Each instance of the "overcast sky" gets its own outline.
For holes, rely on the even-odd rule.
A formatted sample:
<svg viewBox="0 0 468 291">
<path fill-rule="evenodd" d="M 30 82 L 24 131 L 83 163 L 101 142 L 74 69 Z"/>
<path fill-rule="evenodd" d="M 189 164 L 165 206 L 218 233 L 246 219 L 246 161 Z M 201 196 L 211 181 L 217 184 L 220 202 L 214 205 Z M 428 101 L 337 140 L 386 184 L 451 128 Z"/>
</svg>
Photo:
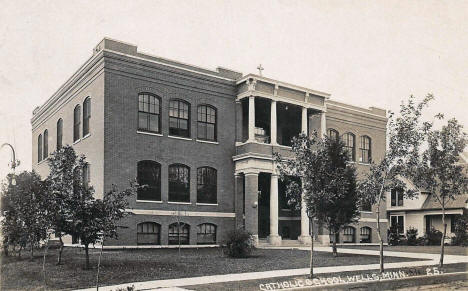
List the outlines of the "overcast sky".
<svg viewBox="0 0 468 291">
<path fill-rule="evenodd" d="M 468 1 L 458 1 L 234 1 L 14 1 L 0 0 L 1 7 L 0 14 L 0 143 L 8 142 L 14 145 L 21 163 L 20 170 L 31 169 L 31 119 L 33 108 L 44 103 L 92 54 L 92 48 L 105 36 L 138 45 L 140 51 L 212 69 L 221 66 L 247 73 L 257 73 L 256 68 L 261 62 L 264 76 L 331 93 L 331 99 L 365 107 L 374 106 L 397 111 L 400 102 L 412 94 L 420 98 L 431 91 L 437 97 L 427 114 L 428 118 L 439 111 L 468 125 Z M 5 177 L 10 154 L 6 148 L 0 151 L 0 177 Z"/>
</svg>

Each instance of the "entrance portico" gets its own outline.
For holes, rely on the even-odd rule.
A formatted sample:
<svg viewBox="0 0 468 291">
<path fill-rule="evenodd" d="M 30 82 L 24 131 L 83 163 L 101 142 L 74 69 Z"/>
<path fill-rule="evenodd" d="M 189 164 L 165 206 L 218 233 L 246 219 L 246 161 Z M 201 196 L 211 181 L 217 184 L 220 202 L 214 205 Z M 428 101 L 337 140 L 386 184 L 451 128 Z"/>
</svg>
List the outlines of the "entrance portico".
<svg viewBox="0 0 468 291">
<path fill-rule="evenodd" d="M 237 217 L 238 227 L 243 226 L 257 238 L 264 236 L 268 232 L 267 241 L 273 245 L 281 245 L 281 234 L 296 238 L 304 244 L 310 243 L 310 227 L 304 203 L 299 214 L 290 213 L 286 216 L 287 209 L 282 208 L 280 201 L 285 200 L 284 191 L 280 191 L 280 183 L 273 156 L 276 151 L 286 158 L 292 157 L 291 147 L 291 138 L 302 132 L 310 136 L 315 130 L 320 136 L 326 133 L 325 116 L 325 99 L 330 96 L 325 93 L 319 92 L 254 75 L 249 75 L 238 81 L 237 109 L 240 113 L 237 117 L 236 155 L 234 157 L 236 176 L 236 213 L 242 213 L 242 219 Z M 295 227 L 296 223 L 301 235 L 291 233 Z M 289 226 L 281 222 L 281 218 L 288 221 Z"/>
</svg>

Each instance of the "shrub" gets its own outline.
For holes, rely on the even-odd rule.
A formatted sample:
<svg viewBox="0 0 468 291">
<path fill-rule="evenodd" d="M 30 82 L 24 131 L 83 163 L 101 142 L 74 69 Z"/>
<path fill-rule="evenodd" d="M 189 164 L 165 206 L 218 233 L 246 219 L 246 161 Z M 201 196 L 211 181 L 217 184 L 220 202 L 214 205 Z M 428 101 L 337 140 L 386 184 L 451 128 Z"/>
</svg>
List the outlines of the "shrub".
<svg viewBox="0 0 468 291">
<path fill-rule="evenodd" d="M 425 237 L 427 245 L 440 245 L 442 237 L 442 232 L 441 232 L 433 227 L 432 226 L 428 232 L 426 232 Z"/>
<path fill-rule="evenodd" d="M 399 245 L 401 244 L 401 238 L 399 232 L 398 233 L 398 228 L 393 226 L 393 227 L 390 228 L 388 232 L 388 244 L 392 246 Z"/>
<path fill-rule="evenodd" d="M 456 218 L 455 227 L 454 231 L 451 231 L 455 234 L 452 238 L 452 244 L 455 245 L 467 246 L 468 244 L 468 239 L 467 228 L 468 226 L 467 217 L 458 217 L 460 218 Z"/>
<path fill-rule="evenodd" d="M 407 245 L 412 246 L 414 246 L 418 244 L 418 240 L 417 235 L 418 237 L 418 230 L 415 228 L 411 227 L 407 229 L 406 235 Z"/>
<path fill-rule="evenodd" d="M 228 233 L 228 236 L 226 244 L 226 254 L 231 257 L 241 258 L 244 257 L 248 257 L 255 248 L 254 241 L 252 234 L 242 229 L 237 229 Z"/>
</svg>

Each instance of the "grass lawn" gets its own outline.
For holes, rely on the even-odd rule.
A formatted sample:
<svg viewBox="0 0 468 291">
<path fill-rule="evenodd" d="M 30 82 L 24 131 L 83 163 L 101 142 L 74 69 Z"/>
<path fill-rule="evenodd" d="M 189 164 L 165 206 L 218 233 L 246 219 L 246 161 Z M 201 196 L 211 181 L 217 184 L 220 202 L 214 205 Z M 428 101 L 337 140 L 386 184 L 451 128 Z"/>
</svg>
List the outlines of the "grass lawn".
<svg viewBox="0 0 468 291">
<path fill-rule="evenodd" d="M 408 252 L 421 253 L 425 253 L 440 254 L 440 246 L 384 246 L 384 251 L 393 251 Z M 468 247 L 456 246 L 445 246 L 444 254 L 451 255 L 468 255 Z M 342 248 L 363 249 L 374 250 L 378 250 L 380 246 L 339 246 Z"/>
<path fill-rule="evenodd" d="M 177 249 L 158 249 L 114 251 L 105 251 L 102 258 L 100 279 L 101 285 L 110 285 L 131 282 L 222 274 L 276 270 L 281 269 L 306 268 L 309 262 L 309 252 L 298 250 L 275 250 L 257 249 L 251 258 L 235 259 L 224 256 L 219 248 L 203 248 L 199 249 L 182 249 L 180 260 Z M 85 261 L 84 251 L 76 248 L 65 248 L 63 256 L 64 265 L 55 266 L 57 250 L 50 250 L 46 260 L 46 269 L 48 281 L 48 289 L 64 289 L 92 287 L 95 283 L 97 261 L 99 254 L 99 250 L 90 250 L 90 259 L 93 270 L 82 270 Z M 38 255 L 32 262 L 26 256 L 22 259 L 7 257 L 2 257 L 1 268 L 1 290 L 39 290 L 43 287 L 42 262 L 42 257 Z M 343 265 L 364 264 L 378 263 L 378 257 L 347 254 L 340 254 L 336 259 L 329 252 L 315 252 L 314 257 L 314 263 L 316 267 Z M 388 257 L 385 262 L 397 262 L 413 260 L 404 258 Z"/>
</svg>

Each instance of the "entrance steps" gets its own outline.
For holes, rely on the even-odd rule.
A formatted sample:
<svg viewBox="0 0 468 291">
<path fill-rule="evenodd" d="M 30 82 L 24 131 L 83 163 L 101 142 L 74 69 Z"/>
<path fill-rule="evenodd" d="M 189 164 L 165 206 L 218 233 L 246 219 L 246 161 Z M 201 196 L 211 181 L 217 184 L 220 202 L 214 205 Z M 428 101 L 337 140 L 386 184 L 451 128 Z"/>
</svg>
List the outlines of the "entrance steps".
<svg viewBox="0 0 468 291">
<path fill-rule="evenodd" d="M 301 247 L 310 246 L 310 244 L 304 244 L 297 240 L 285 239 L 284 238 L 281 242 L 281 245 L 277 247 L 288 247 L 292 248 Z M 268 241 L 267 239 L 260 238 L 258 242 L 258 246 L 256 246 L 260 248 L 265 247 L 272 247 L 272 246 Z M 316 240 L 314 240 L 314 247 L 319 247 L 324 246 L 320 241 Z"/>
</svg>

